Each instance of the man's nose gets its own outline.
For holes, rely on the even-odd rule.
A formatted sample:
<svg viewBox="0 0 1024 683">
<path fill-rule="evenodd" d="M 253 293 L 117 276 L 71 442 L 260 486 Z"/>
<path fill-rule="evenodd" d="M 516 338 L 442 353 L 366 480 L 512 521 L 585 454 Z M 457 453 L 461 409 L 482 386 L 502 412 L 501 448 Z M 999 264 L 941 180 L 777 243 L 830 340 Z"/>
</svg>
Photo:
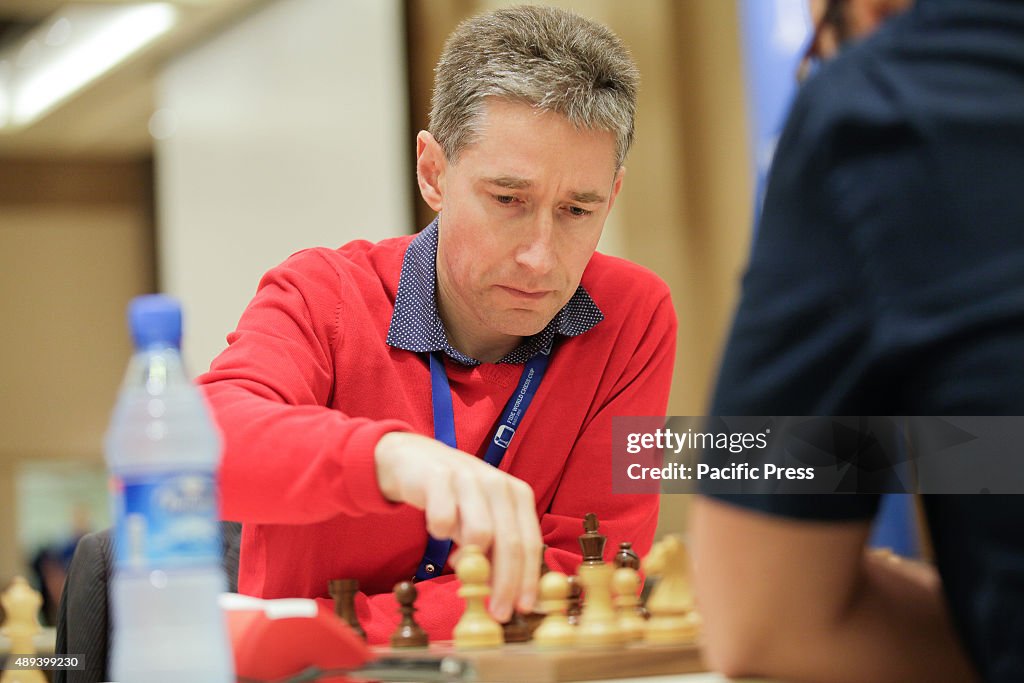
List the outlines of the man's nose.
<svg viewBox="0 0 1024 683">
<path fill-rule="evenodd" d="M 555 247 L 553 242 L 554 232 L 554 223 L 552 217 L 545 212 L 537 212 L 545 215 L 537 215 L 525 229 L 516 253 L 516 262 L 521 265 L 539 274 L 546 274 L 554 268 L 556 261 Z"/>
</svg>

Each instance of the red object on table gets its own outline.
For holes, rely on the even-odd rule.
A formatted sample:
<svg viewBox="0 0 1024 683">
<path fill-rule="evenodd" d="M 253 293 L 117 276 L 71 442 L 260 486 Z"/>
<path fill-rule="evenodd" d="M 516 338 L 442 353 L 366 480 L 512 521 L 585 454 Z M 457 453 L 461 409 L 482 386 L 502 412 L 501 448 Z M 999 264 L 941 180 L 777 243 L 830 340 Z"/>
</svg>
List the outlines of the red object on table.
<svg viewBox="0 0 1024 683">
<path fill-rule="evenodd" d="M 273 617 L 261 609 L 225 610 L 235 660 L 236 676 L 262 681 L 275 681 L 294 676 L 311 667 L 326 671 L 356 669 L 371 660 L 373 656 L 366 644 L 351 628 L 326 607 L 317 605 L 316 616 L 299 616 Z M 349 680 L 342 676 L 317 679 L 326 683 L 339 683 Z"/>
</svg>

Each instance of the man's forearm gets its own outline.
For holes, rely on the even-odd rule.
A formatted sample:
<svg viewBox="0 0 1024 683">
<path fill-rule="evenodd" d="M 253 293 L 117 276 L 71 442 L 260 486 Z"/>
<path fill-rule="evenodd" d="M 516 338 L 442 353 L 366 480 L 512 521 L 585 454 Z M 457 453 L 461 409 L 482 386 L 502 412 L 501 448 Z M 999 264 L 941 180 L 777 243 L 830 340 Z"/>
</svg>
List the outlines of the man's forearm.
<svg viewBox="0 0 1024 683">
<path fill-rule="evenodd" d="M 971 681 L 974 677 L 949 622 L 937 572 L 929 565 L 909 561 L 894 562 L 864 549 L 871 529 L 866 519 L 826 522 L 778 517 L 702 496 L 694 504 L 692 527 L 698 605 L 705 620 L 705 656 L 712 667 L 731 675 L 765 675 L 788 681 L 813 681 L 817 683 L 860 683 L 880 681 Z"/>
<path fill-rule="evenodd" d="M 744 660 L 723 662 L 723 668 L 732 675 L 767 675 L 790 681 L 813 681 L 817 683 L 862 683 L 866 681 L 973 681 L 977 678 L 953 630 L 938 578 L 933 568 L 923 564 L 890 559 L 869 553 L 865 557 L 861 580 L 852 593 L 846 607 L 829 623 L 804 622 L 805 628 L 794 622 L 782 621 L 757 652 L 747 652 Z"/>
</svg>

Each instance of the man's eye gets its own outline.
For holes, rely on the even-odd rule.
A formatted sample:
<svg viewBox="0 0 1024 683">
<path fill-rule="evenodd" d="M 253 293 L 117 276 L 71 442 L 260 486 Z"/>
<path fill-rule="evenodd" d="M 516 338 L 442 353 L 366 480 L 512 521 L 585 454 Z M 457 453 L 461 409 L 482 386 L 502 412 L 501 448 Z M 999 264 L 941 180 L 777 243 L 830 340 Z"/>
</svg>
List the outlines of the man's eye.
<svg viewBox="0 0 1024 683">
<path fill-rule="evenodd" d="M 494 195 L 495 200 L 500 203 L 508 205 L 515 203 L 516 197 L 508 195 Z"/>
<path fill-rule="evenodd" d="M 587 210 L 577 206 L 570 206 L 569 211 L 573 216 L 582 217 L 591 215 L 594 211 Z"/>
</svg>

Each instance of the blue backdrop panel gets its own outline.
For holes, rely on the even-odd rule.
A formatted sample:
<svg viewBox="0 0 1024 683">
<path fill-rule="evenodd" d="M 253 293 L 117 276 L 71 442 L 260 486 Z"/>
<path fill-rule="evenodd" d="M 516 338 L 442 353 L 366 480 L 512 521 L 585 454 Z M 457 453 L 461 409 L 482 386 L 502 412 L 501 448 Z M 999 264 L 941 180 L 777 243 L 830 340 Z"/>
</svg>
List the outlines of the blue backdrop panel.
<svg viewBox="0 0 1024 683">
<path fill-rule="evenodd" d="M 797 86 L 795 76 L 802 51 L 810 33 L 810 20 L 806 0 L 738 0 L 743 48 L 743 62 L 745 71 L 750 139 L 753 143 L 752 158 L 755 173 L 759 211 L 765 176 L 770 166 L 776 143 Z"/>
</svg>

